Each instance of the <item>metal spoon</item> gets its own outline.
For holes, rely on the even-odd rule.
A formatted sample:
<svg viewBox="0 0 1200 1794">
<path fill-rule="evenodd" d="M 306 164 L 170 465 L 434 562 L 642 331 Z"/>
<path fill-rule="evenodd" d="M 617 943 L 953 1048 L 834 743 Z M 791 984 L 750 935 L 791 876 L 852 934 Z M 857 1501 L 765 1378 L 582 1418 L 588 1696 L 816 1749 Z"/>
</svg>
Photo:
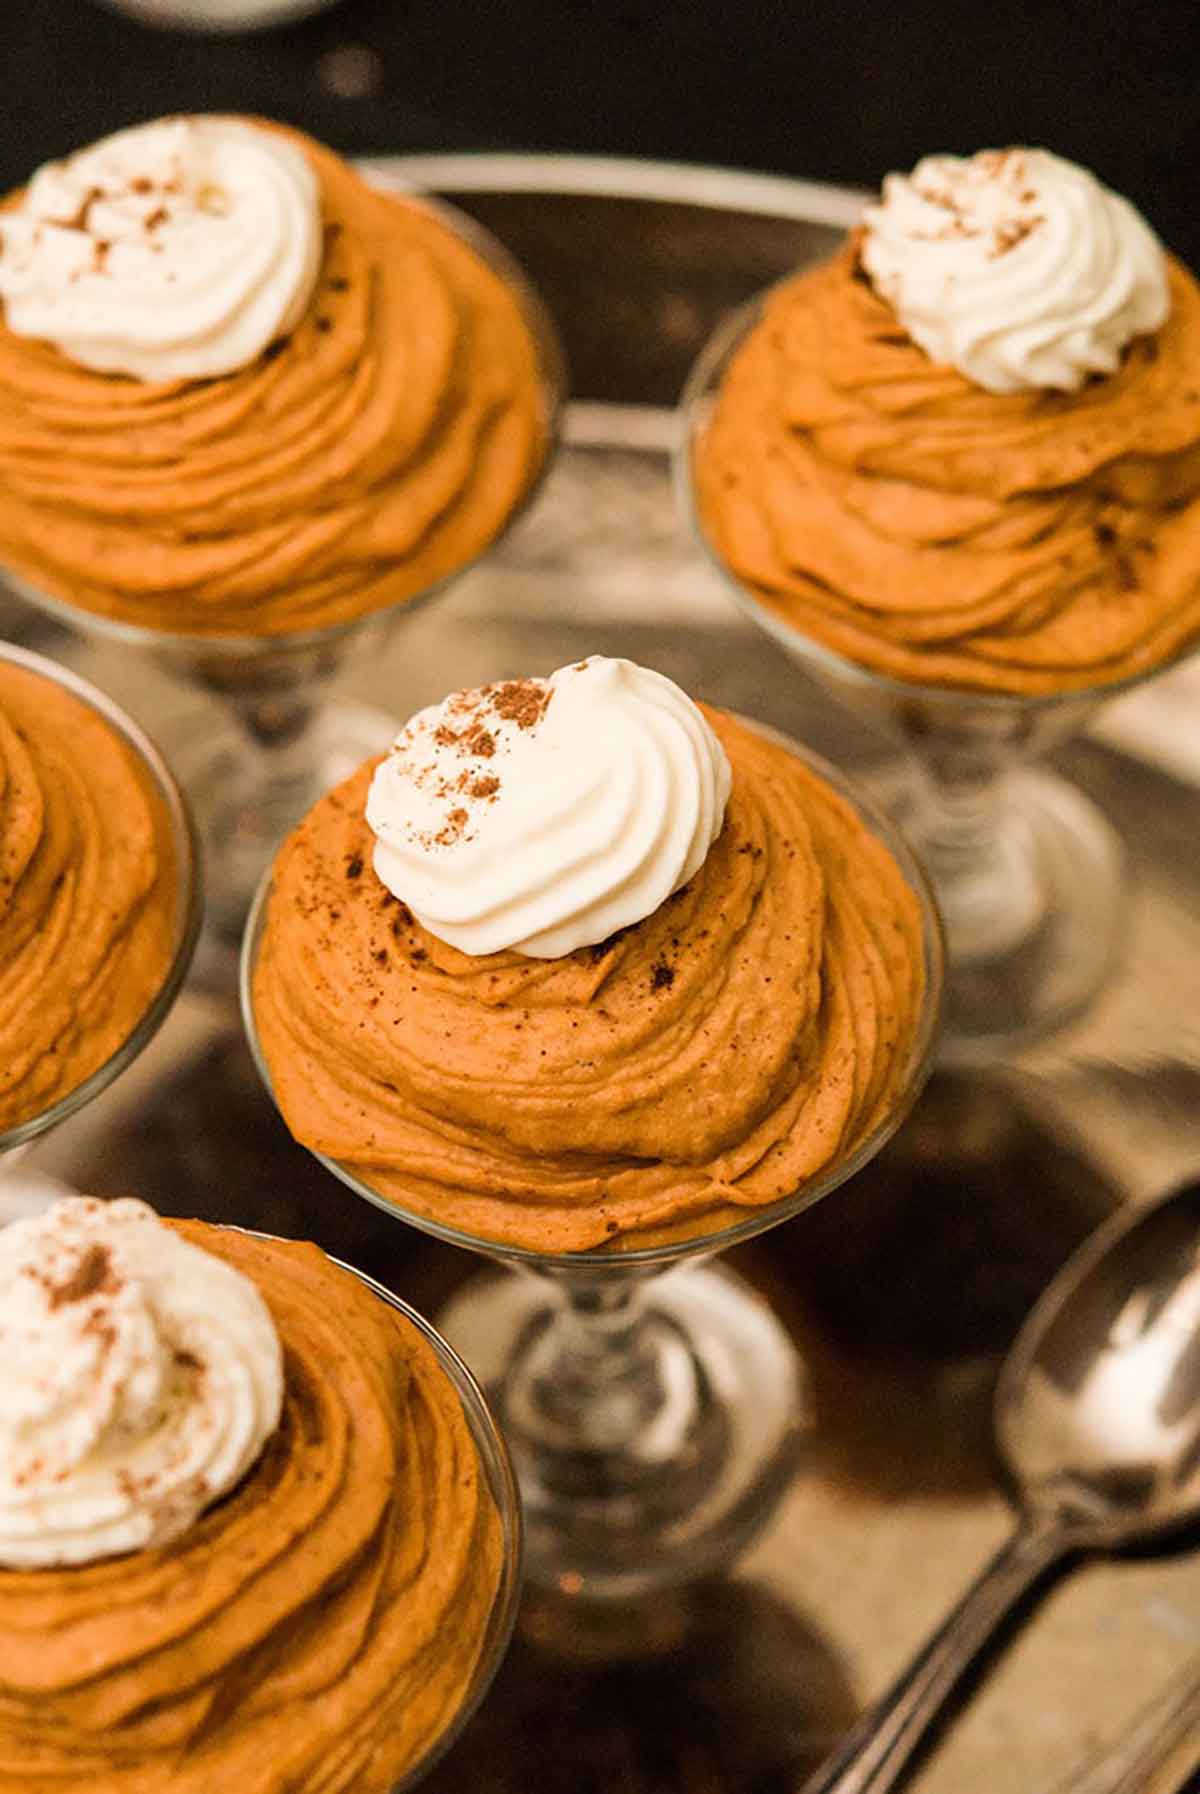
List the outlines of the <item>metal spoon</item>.
<svg viewBox="0 0 1200 1794">
<path fill-rule="evenodd" d="M 1015 1531 L 904 1673 L 803 1789 L 803 1794 L 883 1794 L 891 1788 L 959 1679 L 1015 1603 L 1051 1566 L 1068 1558 L 1146 1544 L 1200 1516 L 1200 1186 L 1197 1180 L 1149 1206 L 1122 1209 L 1097 1230 L 1060 1271 L 1028 1316 L 1001 1371 L 994 1402 L 994 1436 L 1019 1514 Z"/>
</svg>

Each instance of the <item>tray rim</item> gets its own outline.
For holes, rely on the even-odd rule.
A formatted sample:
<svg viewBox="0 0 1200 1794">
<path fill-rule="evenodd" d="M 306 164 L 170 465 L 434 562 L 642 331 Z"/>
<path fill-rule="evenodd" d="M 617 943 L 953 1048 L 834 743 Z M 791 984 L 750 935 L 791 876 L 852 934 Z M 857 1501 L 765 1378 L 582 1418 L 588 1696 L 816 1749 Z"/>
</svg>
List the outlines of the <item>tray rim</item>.
<svg viewBox="0 0 1200 1794">
<path fill-rule="evenodd" d="M 367 155 L 355 159 L 363 171 L 384 180 L 425 191 L 543 193 L 621 199 L 638 199 L 774 217 L 840 229 L 853 227 L 872 195 L 866 190 L 775 174 L 700 163 L 566 153 L 469 151 L 465 152 Z"/>
</svg>

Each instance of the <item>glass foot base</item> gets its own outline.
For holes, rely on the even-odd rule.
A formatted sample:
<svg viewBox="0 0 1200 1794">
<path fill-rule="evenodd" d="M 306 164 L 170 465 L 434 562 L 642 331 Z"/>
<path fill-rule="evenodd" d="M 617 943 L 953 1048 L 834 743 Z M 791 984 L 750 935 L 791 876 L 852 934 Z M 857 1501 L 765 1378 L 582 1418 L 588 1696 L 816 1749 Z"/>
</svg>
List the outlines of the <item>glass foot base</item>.
<svg viewBox="0 0 1200 1794">
<path fill-rule="evenodd" d="M 1083 1012 L 1114 970 L 1124 907 L 1124 857 L 1118 836 L 1097 808 L 1075 788 L 1053 775 L 1039 770 L 1014 773 L 1005 785 L 1008 808 L 1026 832 L 1029 867 L 1038 900 L 1028 930 L 988 952 L 974 932 L 958 939 L 952 908 L 946 907 L 948 962 L 938 1060 L 942 1065 L 975 1064 L 995 1060 L 1062 1027 Z"/>
<path fill-rule="evenodd" d="M 503 1272 L 472 1279 L 439 1316 L 438 1325 L 482 1382 L 513 1456 L 523 1500 L 530 1583 L 572 1600 L 631 1599 L 726 1568 L 767 1520 L 796 1471 L 811 1421 L 806 1379 L 791 1340 L 763 1300 L 742 1280 L 722 1269 L 688 1267 L 653 1280 L 645 1299 L 659 1379 L 659 1406 L 648 1422 L 626 1441 L 583 1448 L 531 1423 L 528 1394 L 540 1344 L 559 1314 L 553 1279 Z"/>
<path fill-rule="evenodd" d="M 246 917 L 259 882 L 280 840 L 324 792 L 350 774 L 363 760 L 387 747 L 398 724 L 383 712 L 350 702 L 322 706 L 284 763 L 255 748 L 234 722 L 207 724 L 203 731 L 163 744 L 169 760 L 192 803 L 201 839 L 205 888 L 205 916 L 192 973 L 193 981 L 205 988 L 226 991 L 236 988 L 238 955 Z"/>
</svg>

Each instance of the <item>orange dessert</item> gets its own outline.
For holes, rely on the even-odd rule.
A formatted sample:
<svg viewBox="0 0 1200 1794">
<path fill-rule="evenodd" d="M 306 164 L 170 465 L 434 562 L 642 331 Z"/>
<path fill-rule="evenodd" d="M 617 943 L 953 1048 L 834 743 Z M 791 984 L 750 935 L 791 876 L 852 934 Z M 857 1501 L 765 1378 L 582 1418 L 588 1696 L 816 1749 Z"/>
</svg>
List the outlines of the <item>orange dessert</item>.
<svg viewBox="0 0 1200 1794">
<path fill-rule="evenodd" d="M 46 593 L 110 618 L 181 633 L 269 636 L 335 624 L 411 598 L 472 560 L 496 537 L 530 489 L 548 449 L 546 378 L 520 296 L 426 203 L 373 188 L 336 155 L 297 133 L 257 121 L 205 117 L 162 121 L 124 132 L 39 173 L 0 221 L 0 562 Z"/>
<path fill-rule="evenodd" d="M 295 1136 L 407 1211 L 480 1237 L 545 1253 L 640 1244 L 722 1228 L 795 1191 L 853 1153 L 910 1086 L 926 974 L 920 904 L 896 862 L 847 801 L 791 751 L 720 712 L 700 711 L 668 679 L 625 662 L 593 659 L 553 675 L 460 693 L 412 720 L 385 761 L 369 763 L 320 801 L 279 852 L 253 979 L 253 1019 L 277 1100 Z"/>
<path fill-rule="evenodd" d="M 42 1113 L 88 1079 L 128 1040 L 161 990 L 174 956 L 179 877 L 166 805 L 149 772 L 111 723 L 70 689 L 26 667 L 0 660 L 0 1134 Z"/>
<path fill-rule="evenodd" d="M 0 1478 L 0 1624 L 0 1789 L 10 1794 L 210 1794 L 225 1787 L 260 1794 L 387 1794 L 455 1718 L 474 1676 L 501 1576 L 501 1527 L 457 1393 L 430 1345 L 409 1321 L 311 1245 L 263 1239 L 192 1222 L 162 1223 L 142 1203 L 71 1199 L 0 1237 L 1 1333 L 40 1377 L 17 1434 L 0 1418 L 7 1448 Z"/>
<path fill-rule="evenodd" d="M 699 521 L 716 554 L 745 589 L 803 634 L 863 667 L 907 682 L 1021 694 L 1059 693 L 1128 679 L 1157 668 L 1200 637 L 1200 287 L 1188 271 L 1163 254 L 1134 210 L 1078 169 L 1042 151 L 1012 151 L 973 158 L 928 157 L 907 181 L 890 176 L 883 197 L 835 260 L 776 287 L 724 374 L 712 414 L 693 447 L 692 474 Z"/>
</svg>

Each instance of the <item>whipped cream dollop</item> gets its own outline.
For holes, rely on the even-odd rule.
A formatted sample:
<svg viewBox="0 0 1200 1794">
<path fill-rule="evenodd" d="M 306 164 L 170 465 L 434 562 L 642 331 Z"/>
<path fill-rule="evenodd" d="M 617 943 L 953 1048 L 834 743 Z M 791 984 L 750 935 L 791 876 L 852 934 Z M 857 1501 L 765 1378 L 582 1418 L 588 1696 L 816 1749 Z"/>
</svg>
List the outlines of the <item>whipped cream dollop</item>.
<svg viewBox="0 0 1200 1794">
<path fill-rule="evenodd" d="M 93 370 L 151 381 L 216 377 L 246 366 L 299 322 L 313 290 L 324 249 L 318 180 L 300 147 L 276 133 L 237 119 L 206 116 L 160 120 L 120 132 L 34 174 L 18 209 L 0 215 L 0 290 L 10 331 L 53 343 L 76 363 Z"/>
<path fill-rule="evenodd" d="M 0 1563 L 16 1569 L 78 1564 L 166 1542 L 184 1532 L 202 1512 L 241 1480 L 279 1424 L 283 1397 L 282 1351 L 272 1318 L 257 1287 L 241 1273 L 176 1235 L 141 1201 L 71 1197 L 0 1232 Z"/>
<path fill-rule="evenodd" d="M 1082 168 L 1043 150 L 1014 148 L 961 158 L 945 155 L 926 156 L 909 175 L 891 174 L 884 180 L 881 203 L 866 209 L 860 259 L 876 290 L 892 307 L 907 333 L 934 361 L 951 364 L 981 388 L 998 394 L 1040 389 L 1075 390 L 1091 375 L 1113 373 L 1129 340 L 1160 328 L 1170 311 L 1166 264 L 1160 242 L 1134 207 Z"/>
<path fill-rule="evenodd" d="M 554 958 L 595 943 L 649 915 L 698 871 L 721 828 L 732 779 L 726 753 L 699 709 L 670 679 L 626 660 L 593 657 L 543 678 L 510 681 L 452 695 L 411 719 L 373 775 L 365 815 L 375 835 L 374 871 L 432 935 L 472 955 L 510 948 L 533 958 Z"/>
</svg>

